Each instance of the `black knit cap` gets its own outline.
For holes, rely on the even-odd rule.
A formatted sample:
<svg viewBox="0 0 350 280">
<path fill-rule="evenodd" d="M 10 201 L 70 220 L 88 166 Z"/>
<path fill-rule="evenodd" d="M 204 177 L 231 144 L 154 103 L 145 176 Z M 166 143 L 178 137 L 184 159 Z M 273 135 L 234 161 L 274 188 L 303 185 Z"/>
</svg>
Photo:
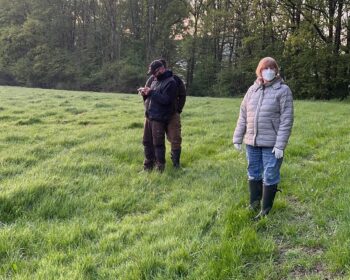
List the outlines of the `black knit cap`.
<svg viewBox="0 0 350 280">
<path fill-rule="evenodd" d="M 149 70 L 147 74 L 149 75 L 151 74 L 153 75 L 156 71 L 159 68 L 163 66 L 162 62 L 159 60 L 154 60 L 149 66 Z"/>
</svg>

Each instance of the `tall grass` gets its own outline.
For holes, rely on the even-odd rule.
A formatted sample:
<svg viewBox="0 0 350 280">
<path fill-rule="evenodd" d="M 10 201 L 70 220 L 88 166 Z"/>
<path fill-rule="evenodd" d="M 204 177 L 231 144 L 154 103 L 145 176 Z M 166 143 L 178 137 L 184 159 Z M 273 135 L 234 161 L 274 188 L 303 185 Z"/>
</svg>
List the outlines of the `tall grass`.
<svg viewBox="0 0 350 280">
<path fill-rule="evenodd" d="M 189 98 L 182 115 L 183 133 L 182 170 L 172 169 L 167 145 L 167 167 L 163 174 L 142 172 L 143 150 L 142 145 L 143 105 L 138 95 L 95 93 L 0 87 L 0 279 L 350 279 L 350 230 L 348 224 L 350 209 L 349 167 L 350 159 L 349 103 L 295 101 L 295 123 L 282 170 L 281 192 L 277 196 L 274 209 L 267 218 L 253 223 L 246 208 L 248 199 L 245 154 L 236 152 L 232 147 L 231 140 L 239 109 L 240 99 Z"/>
</svg>

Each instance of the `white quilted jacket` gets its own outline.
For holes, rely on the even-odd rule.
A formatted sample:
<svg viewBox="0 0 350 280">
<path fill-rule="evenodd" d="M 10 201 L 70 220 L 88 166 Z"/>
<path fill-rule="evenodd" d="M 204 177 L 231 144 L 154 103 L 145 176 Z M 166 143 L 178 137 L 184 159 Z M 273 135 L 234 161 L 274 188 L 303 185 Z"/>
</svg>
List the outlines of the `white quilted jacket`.
<svg viewBox="0 0 350 280">
<path fill-rule="evenodd" d="M 279 149 L 284 150 L 288 142 L 290 136 L 293 123 L 293 100 L 292 93 L 289 87 L 284 83 L 282 79 L 276 79 L 276 80 L 264 86 L 257 81 L 249 88 L 241 104 L 239 116 L 233 137 L 233 143 L 237 144 L 241 144 L 244 137 L 244 143 L 248 145 L 260 147 L 275 147 Z"/>
</svg>

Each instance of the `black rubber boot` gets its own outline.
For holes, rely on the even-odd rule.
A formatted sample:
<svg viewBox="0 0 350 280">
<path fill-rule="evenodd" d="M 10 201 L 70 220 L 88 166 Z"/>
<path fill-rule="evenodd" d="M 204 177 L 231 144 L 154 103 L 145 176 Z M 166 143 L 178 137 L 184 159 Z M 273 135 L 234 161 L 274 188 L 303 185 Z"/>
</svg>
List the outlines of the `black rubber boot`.
<svg viewBox="0 0 350 280">
<path fill-rule="evenodd" d="M 262 192 L 263 184 L 262 180 L 257 181 L 255 180 L 249 180 L 250 201 L 249 209 L 253 211 L 256 211 L 260 209 L 260 204 L 262 197 Z"/>
<path fill-rule="evenodd" d="M 181 149 L 177 149 L 179 150 L 172 150 L 171 153 L 171 158 L 174 168 L 180 168 L 180 161 Z"/>
<path fill-rule="evenodd" d="M 276 193 L 276 192 L 281 191 L 277 189 L 277 184 L 275 185 L 263 185 L 263 193 L 262 204 L 262 208 L 258 215 L 254 218 L 254 220 L 258 220 L 263 217 L 267 215 L 270 211 L 272 209 Z"/>
</svg>

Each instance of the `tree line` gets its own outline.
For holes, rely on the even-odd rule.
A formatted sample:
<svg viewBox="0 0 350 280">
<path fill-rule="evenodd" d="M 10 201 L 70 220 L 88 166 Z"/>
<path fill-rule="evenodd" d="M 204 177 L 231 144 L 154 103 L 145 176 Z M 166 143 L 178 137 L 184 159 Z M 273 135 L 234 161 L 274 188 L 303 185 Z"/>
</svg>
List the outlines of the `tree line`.
<svg viewBox="0 0 350 280">
<path fill-rule="evenodd" d="M 257 63 L 262 57 L 272 56 L 279 62 L 282 75 L 292 89 L 295 98 L 329 99 L 334 98 L 344 99 L 349 95 L 350 75 L 350 0 L 344 0 L 0 0 L 0 84 L 17 85 L 36 87 L 101 91 L 134 92 L 137 87 L 144 84 L 149 62 L 157 58 L 165 58 L 172 69 L 184 79 L 189 94 L 199 96 L 234 96 L 243 94 L 254 80 Z"/>
</svg>

